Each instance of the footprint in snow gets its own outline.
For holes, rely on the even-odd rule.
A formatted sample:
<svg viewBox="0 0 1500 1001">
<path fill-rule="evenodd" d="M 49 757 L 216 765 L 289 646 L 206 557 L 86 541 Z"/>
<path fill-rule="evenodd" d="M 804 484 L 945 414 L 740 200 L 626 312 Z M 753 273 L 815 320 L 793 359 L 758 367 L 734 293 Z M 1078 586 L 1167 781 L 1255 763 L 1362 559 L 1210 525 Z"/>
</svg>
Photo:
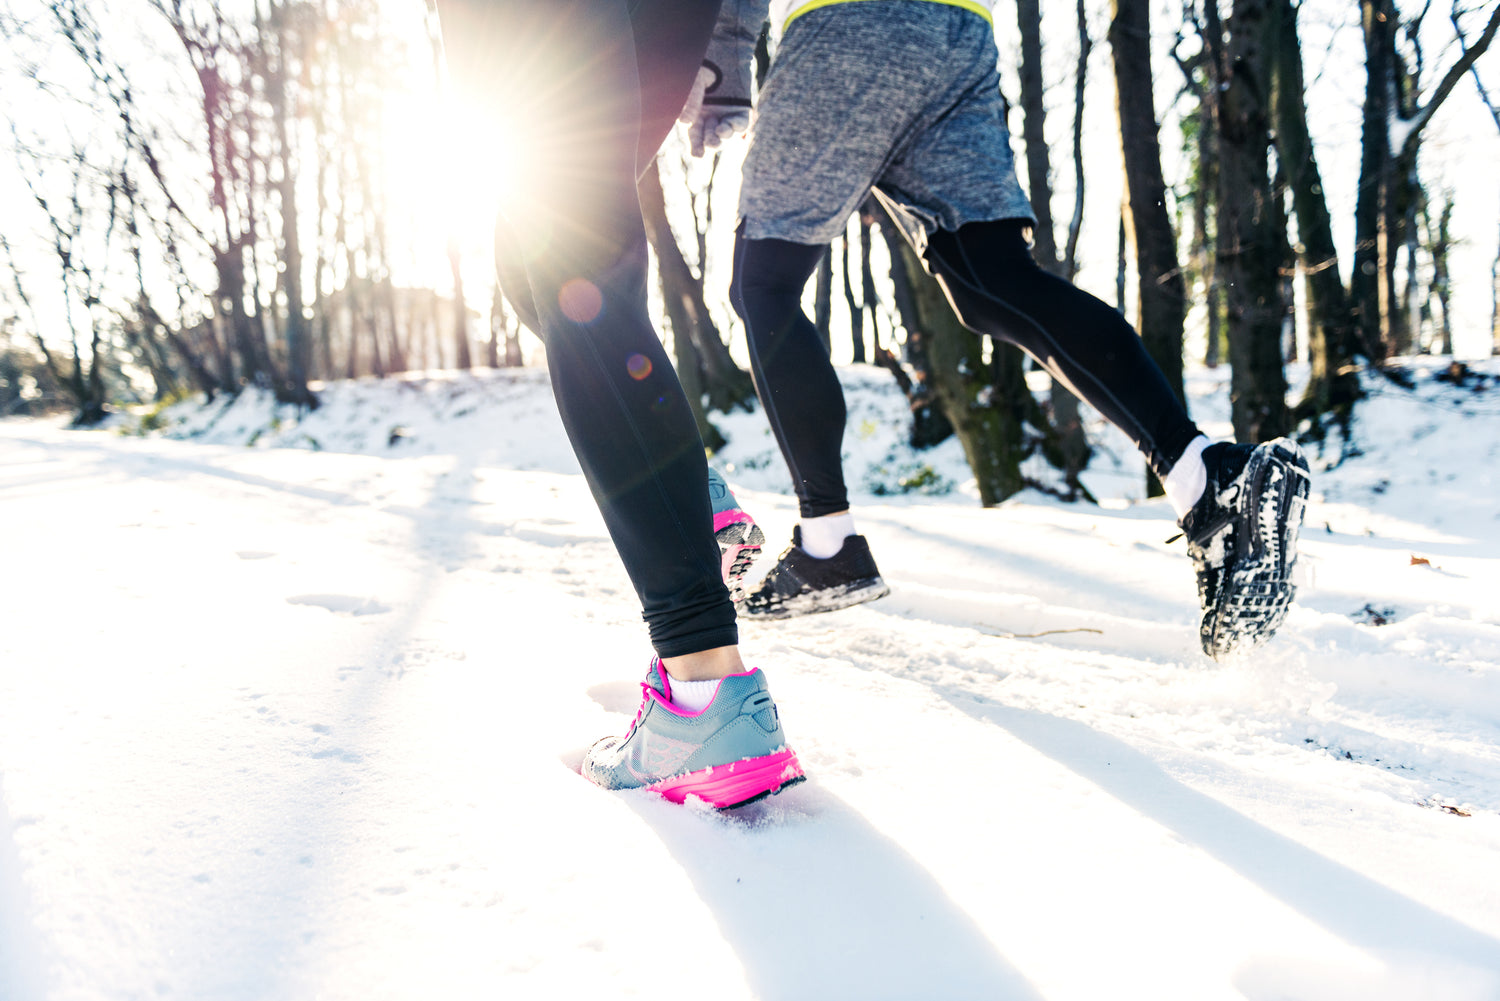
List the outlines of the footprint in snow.
<svg viewBox="0 0 1500 1001">
<path fill-rule="evenodd" d="M 391 611 L 390 607 L 374 599 L 359 596 L 328 594 L 309 594 L 288 597 L 286 602 L 296 605 L 309 605 L 323 608 L 331 612 L 354 616 L 377 615 Z"/>
<path fill-rule="evenodd" d="M 591 687 L 587 690 L 587 695 L 606 711 L 625 715 L 633 714 L 640 705 L 641 691 L 639 683 L 622 681 L 602 683 Z"/>
</svg>

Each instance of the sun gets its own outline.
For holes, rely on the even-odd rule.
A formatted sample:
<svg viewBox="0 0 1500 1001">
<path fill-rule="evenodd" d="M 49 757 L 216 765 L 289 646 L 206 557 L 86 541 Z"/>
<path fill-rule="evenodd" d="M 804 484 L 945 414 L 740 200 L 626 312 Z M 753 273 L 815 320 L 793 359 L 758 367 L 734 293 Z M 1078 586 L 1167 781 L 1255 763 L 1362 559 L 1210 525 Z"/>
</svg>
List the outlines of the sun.
<svg viewBox="0 0 1500 1001">
<path fill-rule="evenodd" d="M 535 170 L 535 128 L 514 113 L 485 106 L 466 95 L 435 90 L 387 94 L 385 110 L 387 125 L 383 154 L 389 191 L 420 232 L 419 239 L 445 246 L 450 240 L 471 251 L 491 246 L 497 216 L 510 220 L 512 229 L 526 234 L 540 226 L 533 217 L 550 181 Z"/>
</svg>

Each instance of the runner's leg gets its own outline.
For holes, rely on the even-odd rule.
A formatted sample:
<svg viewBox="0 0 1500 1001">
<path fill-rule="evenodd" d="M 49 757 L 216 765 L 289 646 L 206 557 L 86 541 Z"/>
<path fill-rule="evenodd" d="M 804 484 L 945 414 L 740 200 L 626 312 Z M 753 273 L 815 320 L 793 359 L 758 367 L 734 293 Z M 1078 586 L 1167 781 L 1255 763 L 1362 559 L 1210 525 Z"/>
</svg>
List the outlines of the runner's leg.
<svg viewBox="0 0 1500 1001">
<path fill-rule="evenodd" d="M 1026 220 L 966 223 L 955 231 L 940 230 L 930 236 L 925 258 L 963 323 L 972 330 L 1017 344 L 1038 360 L 1050 373 L 1134 440 L 1158 476 L 1164 479 L 1187 447 L 1200 433 L 1138 336 L 1118 311 L 1059 277 L 1043 271 L 1035 262 L 1025 239 Z"/>
<path fill-rule="evenodd" d="M 451 68 L 462 84 L 479 87 L 517 130 L 515 155 L 528 158 L 534 182 L 514 201 L 509 221 L 518 235 L 563 424 L 641 602 L 654 647 L 666 659 L 735 645 L 734 610 L 721 578 L 708 497 L 706 460 L 689 407 L 646 309 L 647 253 L 634 182 L 639 168 L 654 151 L 641 148 L 642 128 L 660 131 L 675 86 L 677 110 L 685 98 L 718 6 L 710 0 L 648 0 L 636 9 L 645 44 L 676 47 L 669 52 L 638 46 L 626 0 L 511 0 L 505 3 L 439 0 Z M 647 85 L 652 105 L 642 105 L 642 87 Z M 665 30 L 678 15 L 677 30 Z"/>
<path fill-rule="evenodd" d="M 731 303 L 746 325 L 753 375 L 773 432 L 789 468 L 804 520 L 847 511 L 849 506 L 842 468 L 841 447 L 847 414 L 842 389 L 817 329 L 801 308 L 802 290 L 827 248 L 774 239 L 750 240 L 739 234 L 736 238 Z"/>
</svg>

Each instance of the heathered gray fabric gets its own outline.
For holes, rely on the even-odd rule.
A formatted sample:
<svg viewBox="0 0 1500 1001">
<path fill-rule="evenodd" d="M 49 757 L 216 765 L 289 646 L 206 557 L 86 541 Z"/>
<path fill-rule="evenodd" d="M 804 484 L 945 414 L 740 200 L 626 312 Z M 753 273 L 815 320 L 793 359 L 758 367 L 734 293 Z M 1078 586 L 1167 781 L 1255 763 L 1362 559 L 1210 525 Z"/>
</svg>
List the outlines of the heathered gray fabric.
<svg viewBox="0 0 1500 1001">
<path fill-rule="evenodd" d="M 970 221 L 1035 218 L 1017 180 L 1000 98 L 993 26 L 976 13 L 948 5 L 908 0 L 869 0 L 819 8 L 795 18 L 782 39 L 761 95 L 743 172 L 739 214 L 750 239 L 772 238 L 807 244 L 827 243 L 842 232 L 850 216 L 874 186 L 909 237 L 920 249 L 933 229 L 953 230 Z"/>
<path fill-rule="evenodd" d="M 749 6 L 757 3 L 763 9 L 768 9 L 766 14 L 775 30 L 780 30 L 791 15 L 805 7 L 809 0 L 738 0 L 742 5 Z M 992 11 L 996 4 L 996 0 L 976 0 L 981 4 Z M 725 0 L 725 6 L 735 2 L 735 0 Z M 907 0 L 907 2 L 926 2 L 926 0 Z M 836 0 L 836 2 L 851 2 L 851 0 Z M 869 0 L 859 0 L 859 2 L 869 2 Z"/>
</svg>

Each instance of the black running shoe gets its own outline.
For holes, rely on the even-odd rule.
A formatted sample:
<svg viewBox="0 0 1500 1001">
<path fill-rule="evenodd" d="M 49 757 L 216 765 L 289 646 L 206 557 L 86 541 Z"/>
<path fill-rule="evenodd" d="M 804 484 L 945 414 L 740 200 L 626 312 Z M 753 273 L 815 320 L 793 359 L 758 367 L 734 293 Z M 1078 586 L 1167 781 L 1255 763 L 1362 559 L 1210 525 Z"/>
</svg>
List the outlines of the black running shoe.
<svg viewBox="0 0 1500 1001">
<path fill-rule="evenodd" d="M 826 560 L 813 557 L 800 548 L 801 536 L 800 527 L 794 528 L 792 544 L 782 555 L 759 587 L 746 598 L 740 607 L 741 614 L 762 618 L 777 619 L 836 610 L 889 595 L 889 588 L 881 577 L 864 537 L 857 535 L 846 538 L 840 551 Z"/>
<path fill-rule="evenodd" d="M 1300 448 L 1290 439 L 1281 438 L 1258 445 L 1218 443 L 1203 450 L 1208 482 L 1203 495 L 1180 523 L 1195 565 L 1201 609 L 1200 638 L 1204 652 L 1213 659 L 1256 648 L 1269 639 L 1285 619 L 1296 590 L 1291 577 L 1311 477 Z"/>
</svg>

